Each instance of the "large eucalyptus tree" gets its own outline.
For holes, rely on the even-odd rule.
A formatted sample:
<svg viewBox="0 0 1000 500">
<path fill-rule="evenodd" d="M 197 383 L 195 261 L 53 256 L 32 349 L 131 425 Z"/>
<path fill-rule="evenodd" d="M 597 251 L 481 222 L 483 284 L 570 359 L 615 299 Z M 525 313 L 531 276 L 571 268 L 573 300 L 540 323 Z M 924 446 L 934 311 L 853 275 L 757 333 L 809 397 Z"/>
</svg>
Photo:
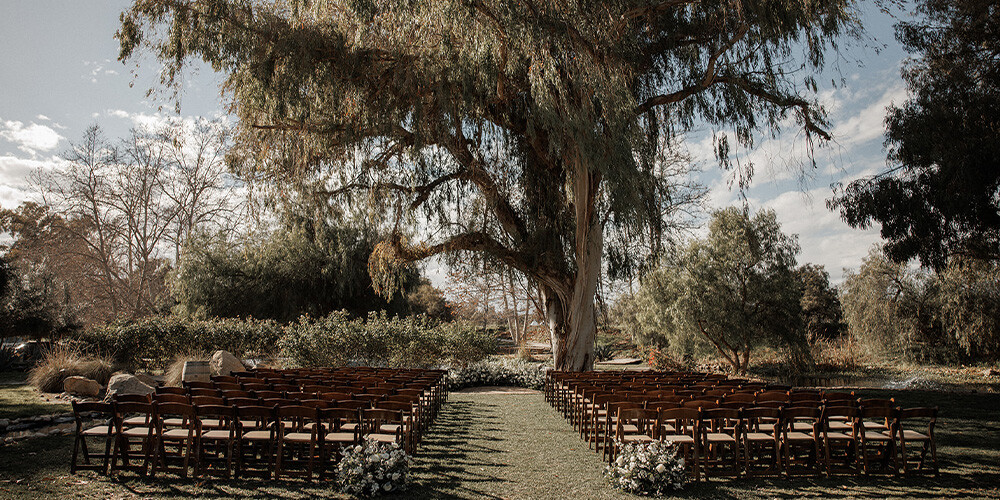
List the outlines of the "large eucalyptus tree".
<svg viewBox="0 0 1000 500">
<path fill-rule="evenodd" d="M 823 63 L 823 55 L 840 35 L 857 30 L 852 0 L 273 0 L 138 0 L 121 16 L 121 61 L 135 60 L 137 52 L 150 51 L 164 64 L 164 84 L 177 85 L 185 63 L 199 57 L 227 76 L 223 89 L 240 124 L 232 165 L 273 182 L 308 183 L 315 192 L 346 200 L 367 199 L 398 229 L 374 253 L 369 266 L 374 275 L 399 263 L 444 254 L 480 252 L 527 275 L 541 289 L 558 369 L 579 370 L 592 367 L 595 330 L 595 294 L 602 271 L 628 269 L 636 263 L 635 242 L 654 249 L 689 192 L 680 188 L 661 162 L 673 137 L 703 120 L 748 146 L 755 132 L 774 131 L 791 117 L 804 129 L 806 140 L 827 138 L 822 110 L 810 95 L 817 89 L 811 76 Z M 721 132 L 716 139 L 717 154 L 726 166 L 730 145 Z"/>
</svg>

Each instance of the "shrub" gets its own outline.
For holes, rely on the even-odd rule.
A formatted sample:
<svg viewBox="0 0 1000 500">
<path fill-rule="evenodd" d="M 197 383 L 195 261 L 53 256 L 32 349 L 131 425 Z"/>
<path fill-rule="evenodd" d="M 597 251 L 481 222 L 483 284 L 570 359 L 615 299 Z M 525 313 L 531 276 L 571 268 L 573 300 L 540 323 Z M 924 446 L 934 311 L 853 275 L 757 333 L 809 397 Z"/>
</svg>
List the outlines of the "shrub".
<svg viewBox="0 0 1000 500">
<path fill-rule="evenodd" d="M 500 358 L 491 358 L 459 367 L 454 367 L 449 370 L 448 381 L 450 390 L 456 390 L 468 387 L 483 386 L 506 386 L 523 387 L 533 389 L 541 389 L 544 385 L 548 365 L 541 363 L 530 363 L 518 359 Z"/>
<path fill-rule="evenodd" d="M 285 327 L 280 343 L 281 354 L 297 366 L 339 366 L 352 363 L 373 366 L 412 367 L 425 367 L 438 366 L 446 362 L 464 364 L 482 359 L 495 351 L 495 337 L 464 323 L 440 323 L 424 316 L 390 317 L 383 312 L 370 314 L 367 319 L 350 318 L 346 312 L 340 311 L 318 319 L 303 316 L 296 322 Z"/>
<path fill-rule="evenodd" d="M 655 442 L 618 444 L 619 452 L 617 459 L 605 468 L 605 476 L 613 487 L 634 494 L 661 496 L 668 491 L 682 489 L 686 480 L 683 458 L 678 457 L 677 448 L 670 442 Z"/>
<path fill-rule="evenodd" d="M 132 368 L 150 363 L 159 366 L 164 366 L 177 356 L 193 352 L 210 352 L 221 349 L 228 351 L 241 358 L 272 356 L 280 336 L 282 327 L 273 321 L 229 319 L 195 320 L 173 316 L 153 316 L 133 321 L 111 323 L 90 328 L 76 337 L 88 351 L 109 356 L 117 363 Z"/>
<path fill-rule="evenodd" d="M 107 384 L 113 372 L 113 367 L 110 359 L 86 355 L 76 348 L 68 346 L 57 346 L 46 352 L 45 356 L 29 373 L 29 383 L 43 392 L 57 393 L 62 392 L 64 380 L 71 376 L 81 376 L 94 380 L 103 385 Z"/>
<path fill-rule="evenodd" d="M 347 449 L 337 466 L 337 478 L 341 492 L 358 496 L 369 496 L 406 490 L 411 480 L 409 469 L 411 458 L 395 443 L 382 443 L 369 439 L 363 443 Z"/>
</svg>

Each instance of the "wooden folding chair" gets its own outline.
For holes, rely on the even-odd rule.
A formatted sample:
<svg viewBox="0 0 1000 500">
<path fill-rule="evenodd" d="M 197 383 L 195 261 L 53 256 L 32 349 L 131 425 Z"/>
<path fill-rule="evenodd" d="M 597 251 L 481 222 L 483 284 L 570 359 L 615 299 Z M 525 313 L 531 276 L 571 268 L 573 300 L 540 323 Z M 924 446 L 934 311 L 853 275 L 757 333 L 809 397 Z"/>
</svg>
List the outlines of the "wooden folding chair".
<svg viewBox="0 0 1000 500">
<path fill-rule="evenodd" d="M 234 459 L 233 454 L 236 443 L 235 431 L 237 427 L 235 406 L 215 405 L 199 405 L 194 408 L 201 427 L 201 432 L 197 442 L 196 457 L 197 466 L 195 475 L 200 477 L 216 475 L 228 478 L 234 474 Z"/>
<path fill-rule="evenodd" d="M 825 407 L 822 422 L 825 465 L 827 476 L 842 474 L 856 475 L 860 473 L 858 448 L 858 421 L 861 413 L 856 407 L 851 406 Z"/>
<path fill-rule="evenodd" d="M 896 435 L 898 439 L 901 460 L 904 474 L 931 473 L 938 477 L 939 471 L 934 434 L 938 409 L 937 407 L 901 409 L 898 413 L 896 421 Z M 911 460 L 907 453 L 911 444 L 919 444 L 921 448 L 917 457 Z M 914 424 L 927 426 L 922 432 L 911 428 Z M 927 467 L 927 456 L 929 452 L 933 467 Z"/>
<path fill-rule="evenodd" d="M 742 457 L 740 443 L 742 432 L 741 410 L 728 408 L 702 409 L 699 423 L 700 427 L 702 467 L 707 481 L 712 475 L 719 476 L 736 477 L 741 473 L 742 469 L 740 461 Z"/>
<path fill-rule="evenodd" d="M 306 406 L 286 406 L 277 408 L 277 419 L 282 423 L 289 422 L 293 425 L 277 425 L 277 451 L 274 472 L 276 481 L 283 475 L 304 477 L 307 481 L 312 479 L 315 462 L 319 459 L 320 443 L 320 409 Z"/>
<path fill-rule="evenodd" d="M 71 474 L 75 474 L 77 470 L 93 470 L 108 474 L 110 464 L 111 450 L 114 439 L 114 421 L 115 415 L 112 403 L 100 402 L 81 402 L 73 401 L 72 406 L 75 425 L 74 444 L 70 470 Z M 87 438 L 103 438 L 103 452 L 99 455 L 91 455 L 87 445 Z M 90 427 L 85 429 L 85 421 L 88 417 L 98 421 L 98 425 Z M 78 458 L 82 450 L 83 464 L 78 464 Z M 100 464 L 92 463 L 91 458 L 100 458 Z"/>
<path fill-rule="evenodd" d="M 898 412 L 895 408 L 883 407 L 866 407 L 862 406 L 860 410 L 858 435 L 859 433 L 859 452 L 862 461 L 863 471 L 866 475 L 877 474 L 887 474 L 898 475 L 898 463 L 894 437 L 895 429 L 894 424 Z M 872 463 L 877 461 L 880 466 L 876 469 Z M 889 466 L 890 460 L 892 464 L 891 470 Z"/>
<path fill-rule="evenodd" d="M 397 443 L 401 445 L 405 445 L 403 432 L 404 426 L 404 420 L 401 412 L 396 410 L 372 409 L 362 409 L 361 414 L 362 425 L 361 434 L 361 439 L 372 439 L 379 442 L 388 443 Z M 394 427 L 394 432 L 383 431 L 383 427 L 389 425 Z"/>
<path fill-rule="evenodd" d="M 137 402 L 123 401 L 114 403 L 114 443 L 109 471 L 109 475 L 120 470 L 126 470 L 138 472 L 145 476 L 148 472 L 155 439 L 156 426 L 154 422 L 156 417 L 153 404 L 148 402 Z M 136 459 L 140 459 L 140 464 L 132 463 Z M 134 457 L 134 453 L 139 453 L 140 457 Z M 134 423 L 127 424 L 127 420 Z M 121 465 L 117 464 L 120 459 Z"/>
<path fill-rule="evenodd" d="M 615 423 L 615 436 L 611 443 L 609 454 L 609 462 L 613 462 L 617 456 L 621 446 L 634 443 L 649 443 L 655 441 L 658 436 L 658 410 L 649 410 L 641 408 L 624 408 L 618 407 Z"/>
<path fill-rule="evenodd" d="M 157 472 L 173 472 L 183 477 L 187 477 L 191 462 L 196 460 L 194 456 L 197 441 L 201 438 L 201 426 L 193 406 L 189 404 L 169 402 L 165 403 L 154 403 L 155 414 L 154 423 L 154 436 L 155 440 L 154 455 L 151 472 L 154 477 Z M 169 419 L 181 420 L 177 427 L 168 427 L 165 421 Z M 180 465 L 171 465 L 178 462 Z M 194 465 L 197 470 L 196 461 Z"/>
<path fill-rule="evenodd" d="M 394 424 L 390 423 L 382 425 L 379 430 L 382 433 L 393 434 L 391 433 L 401 432 L 404 440 L 403 442 L 405 451 L 412 454 L 415 447 L 414 429 L 416 426 L 416 420 L 413 407 L 409 402 L 380 401 L 375 404 L 375 409 L 382 409 L 398 411 L 402 414 L 402 424 Z"/>
<path fill-rule="evenodd" d="M 319 416 L 321 424 L 320 447 L 320 470 L 319 475 L 322 480 L 325 476 L 329 466 L 336 462 L 343 453 L 344 449 L 360 443 L 360 412 L 356 409 L 331 407 L 319 410 Z"/>
<path fill-rule="evenodd" d="M 695 481 L 700 481 L 700 456 L 701 452 L 700 421 L 700 411 L 696 408 L 682 408 L 662 409 L 658 411 L 658 440 L 666 442 L 671 442 L 680 449 Z"/>
<path fill-rule="evenodd" d="M 781 408 L 751 407 L 742 409 L 741 415 L 743 422 L 742 431 L 742 446 L 744 454 L 744 469 L 747 476 L 781 476 L 781 452 L 779 435 L 774 432 L 781 415 Z"/>
<path fill-rule="evenodd" d="M 820 449 L 822 434 L 820 426 L 822 417 L 822 409 L 815 407 L 792 407 L 782 409 L 778 432 L 783 459 L 782 468 L 786 475 L 790 477 L 796 475 L 820 475 Z"/>
<path fill-rule="evenodd" d="M 269 479 L 273 470 L 274 456 L 274 449 L 276 441 L 275 428 L 275 408 L 264 406 L 235 406 L 237 446 L 236 477 L 240 478 L 248 474 L 261 475 Z"/>
</svg>

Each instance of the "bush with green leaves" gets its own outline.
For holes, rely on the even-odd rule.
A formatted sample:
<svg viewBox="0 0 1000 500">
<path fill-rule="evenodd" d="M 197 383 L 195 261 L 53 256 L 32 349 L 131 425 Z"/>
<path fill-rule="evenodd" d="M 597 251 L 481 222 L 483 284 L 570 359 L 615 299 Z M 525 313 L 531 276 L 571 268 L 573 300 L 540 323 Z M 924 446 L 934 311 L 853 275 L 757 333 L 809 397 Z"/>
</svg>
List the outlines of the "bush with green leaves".
<svg viewBox="0 0 1000 500">
<path fill-rule="evenodd" d="M 660 496 L 669 491 L 682 489 L 687 479 L 683 458 L 678 456 L 678 449 L 673 443 L 655 441 L 648 443 L 630 443 L 618 444 L 619 453 L 615 461 L 606 467 L 605 476 L 613 487 L 634 494 Z"/>
<path fill-rule="evenodd" d="M 119 366 L 132 367 L 148 365 L 163 367 L 176 356 L 196 351 L 211 352 L 219 349 L 228 351 L 240 358 L 270 357 L 276 354 L 276 346 L 283 329 L 275 321 L 247 319 L 218 319 L 200 320 L 188 319 L 176 316 L 151 316 L 133 321 L 121 321 L 93 327 L 77 335 L 76 339 L 85 350 L 111 357 Z"/>
<path fill-rule="evenodd" d="M 502 386 L 523 387 L 533 389 L 541 389 L 544 385 L 546 372 L 549 367 L 548 364 L 527 362 L 519 359 L 494 357 L 462 366 L 456 366 L 449 369 L 448 382 L 450 390 L 456 390 L 468 387 L 487 386 Z"/>
<path fill-rule="evenodd" d="M 353 318 L 343 310 L 320 318 L 302 317 L 296 322 L 286 326 L 280 342 L 281 355 L 296 366 L 341 366 L 349 364 L 400 367 L 433 367 L 447 362 L 463 364 L 477 361 L 496 351 L 495 335 L 468 324 L 459 322 L 443 323 L 424 316 L 392 317 L 383 312 L 369 314 L 368 318 Z"/>
</svg>

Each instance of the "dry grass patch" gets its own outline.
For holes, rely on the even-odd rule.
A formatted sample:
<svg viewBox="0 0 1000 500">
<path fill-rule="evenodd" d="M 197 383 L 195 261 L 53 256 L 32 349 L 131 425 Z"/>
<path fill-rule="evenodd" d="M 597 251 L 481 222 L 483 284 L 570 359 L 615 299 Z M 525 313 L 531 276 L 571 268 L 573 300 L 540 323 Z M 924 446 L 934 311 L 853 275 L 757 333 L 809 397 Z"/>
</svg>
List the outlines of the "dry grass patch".
<svg viewBox="0 0 1000 500">
<path fill-rule="evenodd" d="M 96 381 L 105 386 L 114 372 L 112 362 L 107 358 L 88 355 L 75 348 L 67 346 L 56 346 L 47 352 L 45 356 L 29 373 L 28 383 L 43 392 L 55 393 L 62 392 L 64 380 L 71 376 L 82 376 Z"/>
</svg>

